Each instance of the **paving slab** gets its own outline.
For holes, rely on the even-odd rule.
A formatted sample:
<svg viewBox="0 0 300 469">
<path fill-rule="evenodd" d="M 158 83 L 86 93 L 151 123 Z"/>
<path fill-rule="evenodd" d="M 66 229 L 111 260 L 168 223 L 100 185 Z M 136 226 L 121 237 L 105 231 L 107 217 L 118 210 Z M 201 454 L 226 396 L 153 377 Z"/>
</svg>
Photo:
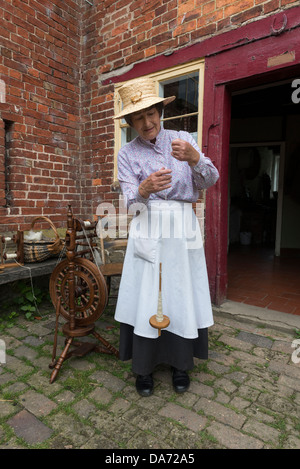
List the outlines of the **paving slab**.
<svg viewBox="0 0 300 469">
<path fill-rule="evenodd" d="M 43 442 L 52 436 L 53 430 L 48 427 L 28 411 L 24 409 L 10 419 L 6 422 L 14 429 L 16 436 L 23 439 L 27 443 L 31 445 L 35 445 Z"/>
<path fill-rule="evenodd" d="M 242 331 L 237 335 L 237 339 L 244 341 L 257 346 L 260 347 L 267 348 L 271 348 L 273 344 L 272 340 L 265 337 L 261 336 L 260 335 Z"/>
<path fill-rule="evenodd" d="M 47 415 L 57 407 L 57 405 L 47 397 L 42 394 L 32 390 L 28 390 L 25 394 L 20 395 L 19 399 L 26 409 L 37 417 Z"/>
</svg>

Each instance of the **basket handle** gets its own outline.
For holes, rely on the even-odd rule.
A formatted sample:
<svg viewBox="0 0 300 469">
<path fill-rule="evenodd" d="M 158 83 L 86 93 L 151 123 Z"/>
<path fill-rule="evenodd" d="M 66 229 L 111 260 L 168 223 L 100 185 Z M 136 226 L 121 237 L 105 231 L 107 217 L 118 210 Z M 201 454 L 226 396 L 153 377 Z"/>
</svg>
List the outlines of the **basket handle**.
<svg viewBox="0 0 300 469">
<path fill-rule="evenodd" d="M 42 220 L 46 222 L 50 225 L 56 236 L 56 239 L 59 240 L 60 240 L 60 238 L 56 228 L 52 221 L 48 218 L 44 216 L 39 216 L 35 218 L 34 218 L 31 224 L 31 228 L 32 230 L 35 224 L 38 220 Z"/>
</svg>

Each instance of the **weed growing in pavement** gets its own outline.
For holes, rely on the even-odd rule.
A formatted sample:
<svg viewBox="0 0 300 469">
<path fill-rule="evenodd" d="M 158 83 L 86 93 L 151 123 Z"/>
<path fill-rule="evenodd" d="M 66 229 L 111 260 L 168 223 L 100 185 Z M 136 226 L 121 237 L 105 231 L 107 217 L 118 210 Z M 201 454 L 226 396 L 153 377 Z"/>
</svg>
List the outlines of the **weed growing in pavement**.
<svg viewBox="0 0 300 469">
<path fill-rule="evenodd" d="M 45 299 L 49 300 L 49 291 L 40 289 L 36 287 L 33 289 L 30 283 L 23 282 L 19 282 L 18 287 L 18 295 L 14 298 L 14 302 L 17 306 L 19 310 L 24 313 L 25 318 L 29 320 L 40 315 L 38 307 Z"/>
<path fill-rule="evenodd" d="M 22 314 L 27 320 L 32 320 L 40 316 L 39 309 L 39 305 L 44 302 L 50 302 L 49 290 L 47 288 L 43 289 L 35 286 L 34 289 L 30 282 L 22 281 L 18 281 L 13 285 L 12 290 L 13 293 L 2 302 L 0 312 L 1 312 L 0 319 L 0 330 L 11 327 L 14 325 L 16 319 Z"/>
</svg>

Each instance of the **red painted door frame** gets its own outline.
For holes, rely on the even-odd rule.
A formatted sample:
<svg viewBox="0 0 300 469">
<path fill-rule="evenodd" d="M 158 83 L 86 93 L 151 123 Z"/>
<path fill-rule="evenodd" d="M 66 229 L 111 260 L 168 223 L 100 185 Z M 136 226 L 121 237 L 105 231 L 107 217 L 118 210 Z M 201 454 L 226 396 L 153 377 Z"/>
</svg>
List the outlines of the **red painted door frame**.
<svg viewBox="0 0 300 469">
<path fill-rule="evenodd" d="M 229 145 L 231 114 L 231 92 L 238 89 L 244 89 L 262 84 L 270 84 L 285 79 L 296 77 L 300 78 L 300 9 L 296 9 L 296 15 L 292 19 L 297 26 L 283 31 L 279 34 L 270 34 L 253 42 L 208 56 L 205 60 L 205 67 L 203 137 L 203 150 L 215 163 L 220 173 L 220 178 L 216 185 L 207 191 L 205 220 L 206 232 L 205 240 L 207 264 L 212 300 L 215 305 L 220 305 L 226 299 L 227 291 L 227 253 L 228 183 Z M 282 25 L 289 24 L 287 15 L 281 14 Z M 254 27 L 259 30 L 259 23 Z M 291 95 L 293 90 L 291 86 Z"/>
</svg>

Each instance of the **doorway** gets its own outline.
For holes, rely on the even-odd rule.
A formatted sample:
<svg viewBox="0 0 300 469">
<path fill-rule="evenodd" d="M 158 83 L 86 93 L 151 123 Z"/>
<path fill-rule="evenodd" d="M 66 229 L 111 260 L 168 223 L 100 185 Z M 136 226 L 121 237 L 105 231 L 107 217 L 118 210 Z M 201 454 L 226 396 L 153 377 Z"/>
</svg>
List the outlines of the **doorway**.
<svg viewBox="0 0 300 469">
<path fill-rule="evenodd" d="M 240 91 L 232 95 L 228 197 L 228 247 L 227 266 L 228 280 L 227 299 L 293 314 L 300 314 L 300 199 L 297 188 L 293 188 L 296 175 L 299 170 L 300 148 L 300 135 L 296 130 L 300 123 L 299 110 L 291 98 L 292 93 L 292 80 Z"/>
<path fill-rule="evenodd" d="M 229 246 L 240 245 L 256 245 L 265 246 L 274 249 L 275 256 L 280 256 L 281 240 L 281 230 L 283 187 L 282 183 L 284 167 L 284 143 L 265 143 L 233 144 L 230 149 L 229 180 L 229 218 L 228 223 L 229 229 L 228 238 Z"/>
</svg>

